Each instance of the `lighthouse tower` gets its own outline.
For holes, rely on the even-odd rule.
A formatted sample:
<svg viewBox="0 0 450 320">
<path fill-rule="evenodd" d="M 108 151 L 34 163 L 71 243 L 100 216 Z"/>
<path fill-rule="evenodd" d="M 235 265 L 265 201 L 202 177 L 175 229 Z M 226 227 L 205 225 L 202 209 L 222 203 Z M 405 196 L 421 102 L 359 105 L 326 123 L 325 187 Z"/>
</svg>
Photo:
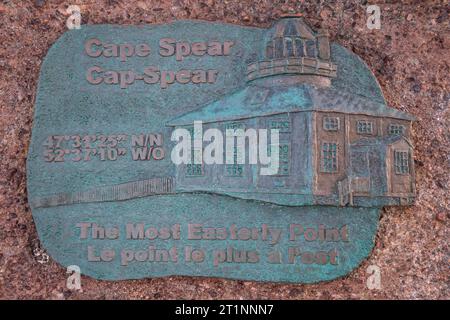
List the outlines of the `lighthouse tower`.
<svg viewBox="0 0 450 320">
<path fill-rule="evenodd" d="M 329 86 L 331 83 L 330 78 L 336 77 L 336 65 L 331 62 L 330 57 L 330 47 L 328 35 L 325 30 L 320 30 L 316 33 L 306 24 L 301 16 L 297 15 L 287 15 L 280 20 L 266 33 L 262 55 L 263 60 L 249 64 L 247 70 L 247 77 L 248 81 L 252 81 L 263 78 L 279 75 L 283 75 L 281 82 L 288 82 L 307 83 L 314 84 L 318 86 Z M 275 81 L 272 77 L 271 82 Z"/>
</svg>

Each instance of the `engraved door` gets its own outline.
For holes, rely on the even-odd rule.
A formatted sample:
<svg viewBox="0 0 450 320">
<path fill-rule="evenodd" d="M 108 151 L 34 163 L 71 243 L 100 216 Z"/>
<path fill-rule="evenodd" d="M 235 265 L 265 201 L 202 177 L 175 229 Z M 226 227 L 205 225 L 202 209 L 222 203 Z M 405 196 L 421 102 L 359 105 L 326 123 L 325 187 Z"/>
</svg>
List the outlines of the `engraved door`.
<svg viewBox="0 0 450 320">
<path fill-rule="evenodd" d="M 350 192 L 353 194 L 362 194 L 364 195 L 370 193 L 370 169 L 369 152 L 366 150 L 352 150 L 350 160 L 350 175 L 351 179 L 350 188 Z"/>
</svg>

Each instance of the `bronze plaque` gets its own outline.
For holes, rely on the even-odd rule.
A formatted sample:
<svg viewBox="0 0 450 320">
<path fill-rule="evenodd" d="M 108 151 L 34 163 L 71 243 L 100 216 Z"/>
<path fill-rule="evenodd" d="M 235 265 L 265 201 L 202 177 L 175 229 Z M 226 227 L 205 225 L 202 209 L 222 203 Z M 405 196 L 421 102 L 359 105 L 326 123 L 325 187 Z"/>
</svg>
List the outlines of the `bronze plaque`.
<svg viewBox="0 0 450 320">
<path fill-rule="evenodd" d="M 413 151 L 411 131 L 412 116 L 387 106 L 375 77 L 358 57 L 339 45 L 330 43 L 326 30 L 314 30 L 299 16 L 287 16 L 265 29 L 199 21 L 180 21 L 165 25 L 134 26 L 90 25 L 65 33 L 50 49 L 41 70 L 32 137 L 28 160 L 28 185 L 29 199 L 41 241 L 53 258 L 63 265 L 78 265 L 84 274 L 101 279 L 127 279 L 173 275 L 207 276 L 249 280 L 306 283 L 328 280 L 343 276 L 359 265 L 371 252 L 382 206 L 411 205 L 415 197 Z"/>
</svg>

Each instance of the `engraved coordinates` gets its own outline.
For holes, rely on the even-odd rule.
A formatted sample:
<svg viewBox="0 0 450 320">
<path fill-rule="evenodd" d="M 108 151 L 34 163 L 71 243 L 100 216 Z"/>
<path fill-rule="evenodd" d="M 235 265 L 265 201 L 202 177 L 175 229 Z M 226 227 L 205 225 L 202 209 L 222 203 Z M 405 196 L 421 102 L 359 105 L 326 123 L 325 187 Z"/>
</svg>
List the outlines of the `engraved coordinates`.
<svg viewBox="0 0 450 320">
<path fill-rule="evenodd" d="M 43 144 L 43 157 L 46 162 L 55 163 L 68 161 L 77 162 L 90 161 L 94 159 L 102 161 L 114 161 L 130 154 L 133 161 L 160 160 L 164 159 L 166 153 L 163 147 L 163 136 L 159 133 L 151 133 L 147 134 L 134 134 L 130 135 L 126 134 L 89 134 L 81 135 L 77 134 L 73 135 L 52 135 L 47 137 Z"/>
</svg>

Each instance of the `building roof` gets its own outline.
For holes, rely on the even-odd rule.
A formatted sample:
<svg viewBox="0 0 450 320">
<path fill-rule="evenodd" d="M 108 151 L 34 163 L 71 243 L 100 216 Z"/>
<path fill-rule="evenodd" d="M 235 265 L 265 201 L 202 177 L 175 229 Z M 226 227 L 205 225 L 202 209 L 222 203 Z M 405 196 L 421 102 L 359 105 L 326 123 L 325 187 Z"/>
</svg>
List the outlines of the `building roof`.
<svg viewBox="0 0 450 320">
<path fill-rule="evenodd" d="M 294 86 L 286 86 L 266 87 L 253 84 L 198 109 L 170 120 L 166 125 L 171 126 L 178 126 L 189 125 L 196 121 L 201 121 L 205 123 L 228 121 L 292 112 L 313 111 L 336 112 L 387 117 L 414 121 L 415 117 L 409 114 L 387 106 L 382 103 L 372 101 L 364 97 L 342 92 L 331 88 L 317 88 L 308 84 L 302 84 Z"/>
</svg>

